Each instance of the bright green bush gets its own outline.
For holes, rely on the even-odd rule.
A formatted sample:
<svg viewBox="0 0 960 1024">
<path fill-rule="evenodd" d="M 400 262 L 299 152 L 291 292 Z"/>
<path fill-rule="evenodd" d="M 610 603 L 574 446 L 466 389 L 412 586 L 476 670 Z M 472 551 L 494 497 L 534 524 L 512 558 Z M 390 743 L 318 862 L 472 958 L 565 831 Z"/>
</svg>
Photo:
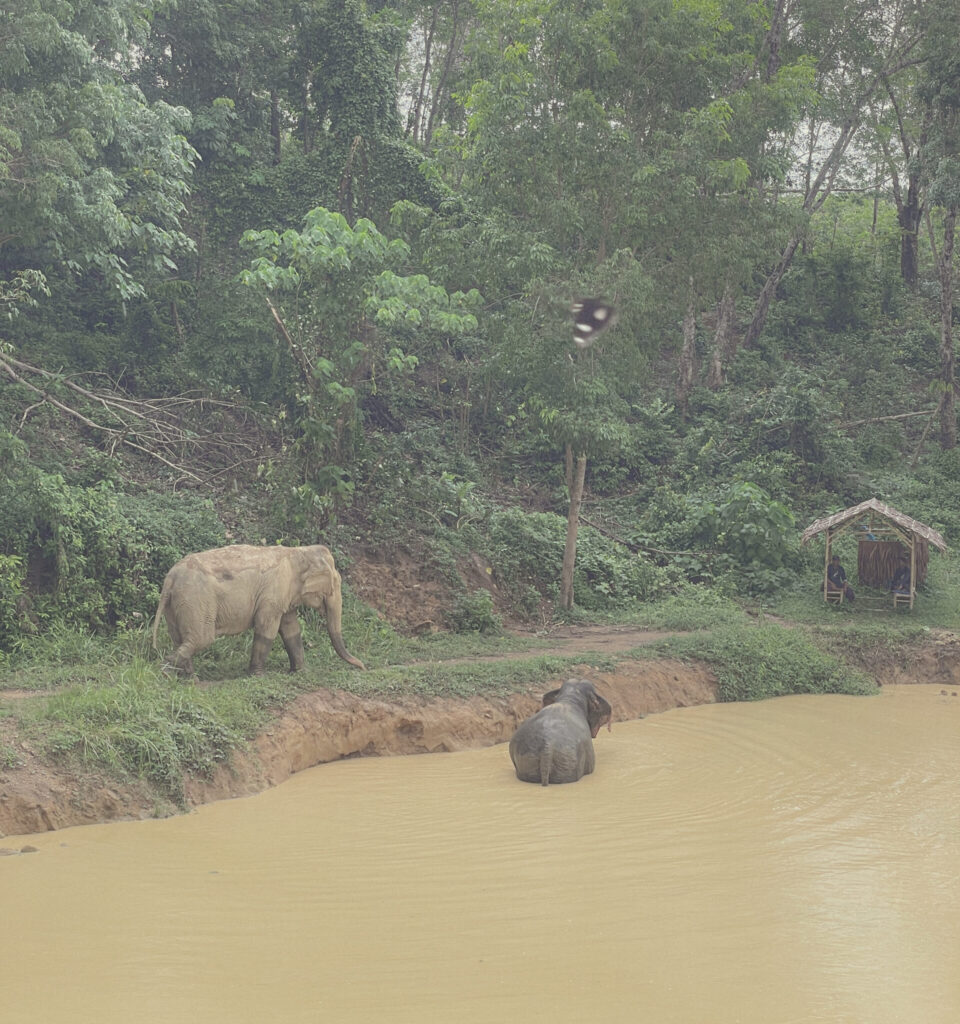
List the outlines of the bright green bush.
<svg viewBox="0 0 960 1024">
<path fill-rule="evenodd" d="M 820 650 L 799 630 L 770 625 L 732 625 L 719 628 L 710 633 L 677 638 L 669 642 L 670 651 L 705 661 L 715 670 L 719 684 L 717 699 L 721 701 L 755 700 L 797 693 L 873 693 L 877 686 L 864 675 L 847 667 L 837 658 Z"/>
</svg>

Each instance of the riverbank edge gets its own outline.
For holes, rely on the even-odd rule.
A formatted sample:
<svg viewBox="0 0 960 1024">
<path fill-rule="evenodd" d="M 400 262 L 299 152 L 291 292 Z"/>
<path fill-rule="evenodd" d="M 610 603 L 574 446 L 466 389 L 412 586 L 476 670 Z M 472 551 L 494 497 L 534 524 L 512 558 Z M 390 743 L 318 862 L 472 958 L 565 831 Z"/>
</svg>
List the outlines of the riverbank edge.
<svg viewBox="0 0 960 1024">
<path fill-rule="evenodd" d="M 79 825 L 170 816 L 213 801 L 252 795 L 279 784 L 301 770 L 350 757 L 440 753 L 479 748 L 507 742 L 519 723 L 539 709 L 542 692 L 551 686 L 542 686 L 504 696 L 458 698 L 370 698 L 322 688 L 302 695 L 292 702 L 252 740 L 206 777 L 191 774 L 183 779 L 184 805 L 179 807 L 143 779 L 118 780 L 97 770 L 53 764 L 23 748 L 20 763 L 0 770 L 0 847 L 9 847 L 10 841 Z M 563 679 L 574 675 L 592 680 L 612 704 L 614 724 L 673 709 L 715 702 L 718 681 L 707 665 L 671 659 L 618 662 L 612 670 L 600 670 L 583 663 L 563 672 Z"/>
<path fill-rule="evenodd" d="M 21 746 L 17 765 L 0 767 L 0 852 L 15 852 L 9 841 L 79 825 L 170 816 L 212 801 L 252 795 L 280 783 L 301 770 L 348 757 L 436 753 L 479 748 L 508 741 L 517 725 L 539 707 L 541 693 L 562 678 L 577 675 L 593 680 L 614 707 L 614 723 L 674 709 L 716 702 L 717 678 L 705 663 L 666 658 L 617 661 L 609 672 L 584 663 L 569 667 L 555 681 L 502 697 L 436 698 L 398 697 L 394 699 L 361 697 L 341 691 L 318 689 L 299 696 L 249 742 L 206 777 L 191 775 L 182 779 L 184 802 L 179 806 L 143 779 L 120 780 L 88 766 L 68 767 L 50 762 Z M 931 683 L 960 691 L 960 636 L 940 630 L 924 642 L 904 650 L 878 645 L 845 653 L 846 660 L 870 675 L 879 685 Z"/>
</svg>

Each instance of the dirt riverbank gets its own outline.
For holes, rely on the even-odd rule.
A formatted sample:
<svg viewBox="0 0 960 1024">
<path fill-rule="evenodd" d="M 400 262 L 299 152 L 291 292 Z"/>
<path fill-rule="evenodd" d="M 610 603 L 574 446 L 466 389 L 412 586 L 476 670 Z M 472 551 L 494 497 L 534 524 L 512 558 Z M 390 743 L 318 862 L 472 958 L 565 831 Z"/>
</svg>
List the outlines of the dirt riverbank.
<svg viewBox="0 0 960 1024">
<path fill-rule="evenodd" d="M 519 722 L 539 708 L 542 685 L 532 691 L 503 697 L 456 699 L 399 698 L 394 700 L 362 698 L 341 692 L 319 690 L 300 696 L 244 749 L 207 777 L 188 777 L 184 786 L 187 806 L 256 793 L 306 768 L 347 757 L 455 751 L 506 742 Z M 43 760 L 21 742 L 14 741 L 18 764 L 0 768 L 0 838 L 111 820 L 135 819 L 175 813 L 178 809 L 143 782 L 125 784 L 98 774 L 72 772 Z M 715 701 L 717 680 L 705 665 L 669 660 L 621 661 L 611 670 L 600 670 L 590 665 L 590 652 L 609 656 L 659 639 L 663 634 L 623 627 L 568 627 L 555 634 L 535 653 L 584 654 L 584 663 L 563 673 L 591 678 L 613 706 L 615 723 L 675 708 Z M 907 658 L 892 656 L 889 651 L 863 652 L 862 667 L 881 683 L 939 682 L 946 687 L 960 688 L 960 640 L 951 635 L 935 638 Z M 0 740 L 10 739 L 11 722 L 0 719 Z M 18 699 L 8 692 L 0 700 Z"/>
</svg>

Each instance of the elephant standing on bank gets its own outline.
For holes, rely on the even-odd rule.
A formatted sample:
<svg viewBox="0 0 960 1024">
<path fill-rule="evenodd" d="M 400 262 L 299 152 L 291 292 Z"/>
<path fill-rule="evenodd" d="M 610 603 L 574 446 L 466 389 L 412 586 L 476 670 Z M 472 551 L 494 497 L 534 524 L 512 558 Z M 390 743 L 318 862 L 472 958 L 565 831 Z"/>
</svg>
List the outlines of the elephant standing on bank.
<svg viewBox="0 0 960 1024">
<path fill-rule="evenodd" d="M 560 688 L 544 695 L 542 708 L 518 727 L 509 744 L 509 751 L 519 780 L 543 784 L 577 782 L 582 776 L 594 772 L 595 755 L 592 741 L 604 723 L 610 728 L 612 707 L 596 690 L 593 684 L 585 679 L 572 679 L 564 682 Z"/>
<path fill-rule="evenodd" d="M 337 655 L 362 670 L 363 663 L 348 653 L 341 634 L 341 578 L 329 549 L 322 545 L 299 547 L 235 545 L 188 555 L 175 564 L 166 574 L 154 623 L 153 646 L 157 647 L 157 629 L 162 612 L 175 649 L 165 663 L 187 677 L 194 674 L 192 655 L 210 645 L 218 635 L 236 635 L 253 627 L 254 637 L 249 668 L 250 674 L 262 674 L 272 644 L 279 631 L 289 658 L 291 673 L 304 667 L 304 646 L 296 608 L 301 605 L 323 610 L 330 638 Z"/>
</svg>

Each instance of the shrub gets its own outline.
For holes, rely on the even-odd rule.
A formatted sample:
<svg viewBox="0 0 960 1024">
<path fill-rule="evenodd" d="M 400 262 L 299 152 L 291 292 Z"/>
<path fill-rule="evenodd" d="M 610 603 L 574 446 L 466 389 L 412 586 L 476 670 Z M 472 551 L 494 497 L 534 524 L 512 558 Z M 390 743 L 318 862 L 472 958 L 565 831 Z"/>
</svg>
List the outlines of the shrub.
<svg viewBox="0 0 960 1024">
<path fill-rule="evenodd" d="M 669 642 L 669 647 L 678 653 L 703 660 L 713 667 L 719 682 L 717 698 L 721 701 L 755 700 L 795 693 L 873 693 L 876 685 L 864 675 L 845 666 L 839 659 L 816 648 L 801 631 L 770 625 L 735 625 L 720 628 L 709 634 L 679 638 Z"/>
<path fill-rule="evenodd" d="M 488 535 L 489 555 L 496 568 L 498 581 L 513 595 L 515 602 L 530 606 L 530 586 L 547 596 L 555 598 L 558 592 L 566 532 L 566 519 L 552 513 L 524 513 L 518 509 L 499 509 L 491 515 Z M 602 609 L 620 603 L 651 599 L 664 590 L 668 579 L 664 572 L 627 548 L 587 526 L 581 526 L 578 535 L 577 557 L 574 575 L 574 592 L 577 605 L 585 609 Z"/>
<path fill-rule="evenodd" d="M 22 557 L 14 555 L 0 555 L 0 652 L 9 646 L 19 632 L 19 602 L 23 587 L 24 574 Z"/>
<path fill-rule="evenodd" d="M 5 471 L 0 483 L 0 550 L 6 559 L 2 573 L 11 580 L 10 589 L 28 600 L 30 617 L 46 626 L 58 620 L 89 630 L 101 630 L 145 620 L 155 611 L 160 581 L 170 565 L 186 552 L 223 544 L 224 530 L 210 502 L 184 494 L 131 496 L 116 491 L 108 480 L 94 486 L 71 486 L 61 475 L 43 472 L 25 460 L 23 450 L 12 445 L 0 449 L 0 463 Z M 0 604 L 0 646 L 11 644 L 9 602 L 18 598 L 7 596 Z M 19 588 L 11 574 L 20 572 Z"/>
<path fill-rule="evenodd" d="M 463 594 L 458 597 L 448 614 L 451 627 L 458 633 L 474 632 L 485 633 L 500 633 L 503 623 L 495 612 L 491 594 L 483 589 L 478 589 L 469 594 Z"/>
</svg>

